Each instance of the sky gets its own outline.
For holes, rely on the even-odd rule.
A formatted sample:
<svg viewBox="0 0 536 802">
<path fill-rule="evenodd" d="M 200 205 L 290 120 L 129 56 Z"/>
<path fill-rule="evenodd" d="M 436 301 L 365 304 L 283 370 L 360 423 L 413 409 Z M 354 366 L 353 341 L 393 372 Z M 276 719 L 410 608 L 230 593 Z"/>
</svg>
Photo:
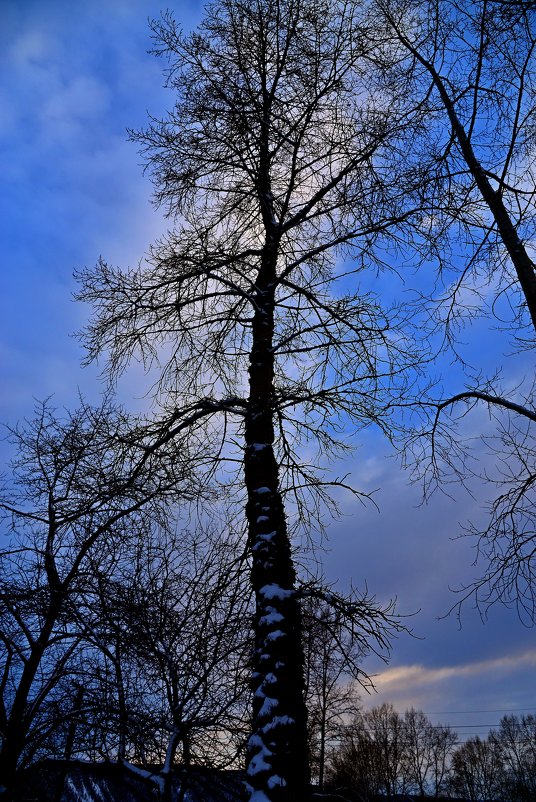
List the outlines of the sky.
<svg viewBox="0 0 536 802">
<path fill-rule="evenodd" d="M 57 406 L 74 407 L 79 391 L 95 401 L 100 393 L 97 367 L 80 368 L 83 351 L 73 334 L 87 322 L 88 309 L 72 300 L 74 269 L 93 265 L 101 254 L 110 263 L 126 267 L 138 262 L 151 242 L 167 228 L 162 216 L 151 204 L 151 187 L 134 144 L 128 141 L 126 128 L 143 128 L 149 112 L 157 116 L 172 104 L 172 95 L 164 88 L 160 62 L 146 52 L 151 46 L 147 21 L 169 6 L 186 29 L 201 19 L 202 2 L 179 0 L 162 4 L 157 0 L 0 0 L 0 160 L 1 164 L 0 227 L 2 262 L 0 277 L 0 420 L 10 425 L 32 414 L 34 402 L 52 396 Z M 434 721 L 453 725 L 462 739 L 476 733 L 485 734 L 506 713 L 535 711 L 536 644 L 533 631 L 521 625 L 512 609 L 492 608 L 486 621 L 468 605 L 460 622 L 446 614 L 457 598 L 450 590 L 475 577 L 469 539 L 457 538 L 462 522 L 479 516 L 479 500 L 460 489 L 449 487 L 450 497 L 439 492 L 423 507 L 421 487 L 409 484 L 409 477 L 379 433 L 365 432 L 348 467 L 359 489 L 379 489 L 375 497 L 379 510 L 347 498 L 342 500 L 343 517 L 329 526 L 324 564 L 326 577 L 343 588 L 366 586 L 381 602 L 396 597 L 413 635 L 401 635 L 394 643 L 388 665 L 371 656 L 364 666 L 376 676 L 377 694 L 362 697 L 367 707 L 389 700 L 401 711 L 412 705 L 426 711 Z M 132 408 L 143 406 L 134 370 L 121 390 Z M 494 341 L 481 337 L 481 357 L 485 362 Z M 0 449 L 4 470 L 8 452 L 5 442 Z"/>
</svg>

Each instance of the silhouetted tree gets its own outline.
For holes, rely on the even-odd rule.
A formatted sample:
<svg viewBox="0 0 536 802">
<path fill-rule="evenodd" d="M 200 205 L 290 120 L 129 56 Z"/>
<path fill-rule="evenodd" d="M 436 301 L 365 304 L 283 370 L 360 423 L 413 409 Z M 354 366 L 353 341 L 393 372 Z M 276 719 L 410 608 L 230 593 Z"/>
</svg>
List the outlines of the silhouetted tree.
<svg viewBox="0 0 536 802">
<path fill-rule="evenodd" d="M 48 734 L 62 722 L 49 714 L 56 704 L 54 695 L 69 672 L 77 674 L 73 656 L 80 642 L 80 630 L 74 625 L 73 608 L 86 587 L 88 564 L 97 547 L 103 555 L 129 546 L 149 520 L 162 520 L 171 502 L 198 496 L 200 490 L 195 481 L 195 453 L 177 439 L 170 443 L 167 428 L 163 438 L 154 428 L 150 431 L 107 402 L 97 409 L 83 403 L 76 412 L 60 417 L 44 404 L 34 420 L 10 432 L 16 451 L 13 480 L 0 502 L 12 543 L 0 551 L 0 646 L 2 698 L 0 704 L 0 798 L 10 799 L 18 770 L 31 762 Z M 172 465 L 161 459 L 165 452 Z"/>
<path fill-rule="evenodd" d="M 386 703 L 367 711 L 359 712 L 345 730 L 340 748 L 336 748 L 330 757 L 329 782 L 337 787 L 343 786 L 360 793 L 366 799 L 377 794 L 386 795 L 388 799 L 398 793 L 405 793 L 408 789 L 408 782 L 406 762 L 406 735 L 402 718 L 391 704 Z"/>
<path fill-rule="evenodd" d="M 382 774 L 381 752 L 380 747 L 368 734 L 364 728 L 352 725 L 346 729 L 339 745 L 332 750 L 329 756 L 326 775 L 328 787 L 335 792 L 349 796 L 356 795 L 358 799 L 367 802 L 381 794 L 384 786 Z"/>
<path fill-rule="evenodd" d="M 113 670 L 100 674 L 101 682 L 95 696 L 102 699 L 104 738 L 120 742 L 113 757 L 119 761 L 132 760 L 137 736 L 143 726 L 147 739 L 146 762 L 163 764 L 161 772 L 152 778 L 161 786 L 164 799 L 171 799 L 174 768 L 177 764 L 188 770 L 192 764 L 220 767 L 233 765 L 245 744 L 248 720 L 247 713 L 248 694 L 247 679 L 252 650 L 251 607 L 243 561 L 228 535 L 218 537 L 198 527 L 194 532 L 154 532 L 146 536 L 119 571 L 106 573 L 104 565 L 94 566 L 99 580 L 94 594 L 88 596 L 80 610 L 81 626 L 89 642 L 97 647 Z"/>
<path fill-rule="evenodd" d="M 364 684 L 369 680 L 360 665 L 365 653 L 362 644 L 352 636 L 350 617 L 319 599 L 309 597 L 302 604 L 305 660 L 305 697 L 308 715 L 309 749 L 312 773 L 318 780 L 319 791 L 323 789 L 326 751 L 332 739 L 339 735 L 345 715 L 355 710 L 357 701 L 357 684 L 350 679 L 361 680 Z"/>
<path fill-rule="evenodd" d="M 252 733 L 249 743 L 248 772 L 252 800 L 305 800 L 309 780 L 300 614 L 287 513 L 297 511 L 294 520 L 307 532 L 319 521 L 329 499 L 329 481 L 319 469 L 325 457 L 346 448 L 337 437 L 345 420 L 357 427 L 373 421 L 382 426 L 392 384 L 417 357 L 396 327 L 394 312 L 383 315 L 375 298 L 350 291 L 347 276 L 367 263 L 374 239 L 396 222 L 406 220 L 411 192 L 392 175 L 391 193 L 381 184 L 383 143 L 401 124 L 393 104 L 388 108 L 368 92 L 366 46 L 351 5 L 329 0 L 261 0 L 253 4 L 239 0 L 222 0 L 209 6 L 204 21 L 196 33 L 183 37 L 170 14 L 153 25 L 157 53 L 168 57 L 168 84 L 176 93 L 176 105 L 167 117 L 133 136 L 143 147 L 154 179 L 157 199 L 178 226 L 152 248 L 145 264 L 126 273 L 101 261 L 95 269 L 82 272 L 80 297 L 94 305 L 94 316 L 85 337 L 90 359 L 108 350 L 110 375 L 115 378 L 136 356 L 155 369 L 157 402 L 170 422 L 189 414 L 206 433 L 206 471 L 245 489 L 252 588 L 256 598 Z M 316 439 L 320 456 L 307 464 L 299 450 Z M 389 615 L 376 618 L 380 629 L 393 623 Z M 244 473 L 238 484 L 230 473 L 233 467 Z M 354 266 L 342 260 L 351 253 Z"/>
<path fill-rule="evenodd" d="M 498 748 L 504 771 L 504 779 L 503 796 L 511 802 L 528 802 L 536 798 L 536 717 L 531 714 L 521 716 L 509 715 L 502 718 L 498 730 L 492 730 L 488 739 Z"/>
<path fill-rule="evenodd" d="M 450 761 L 457 736 L 450 728 L 432 724 L 422 711 L 413 709 L 406 710 L 403 717 L 388 703 L 367 711 L 360 711 L 342 732 L 340 743 L 332 749 L 329 759 L 328 777 L 330 786 L 336 789 L 346 789 L 350 795 L 355 794 L 366 802 L 381 795 L 391 799 L 398 794 L 417 793 L 421 796 L 432 795 L 437 798 L 450 788 Z"/>
<path fill-rule="evenodd" d="M 375 0 L 372 28 L 378 58 L 387 65 L 393 49 L 400 57 L 385 69 L 386 87 L 403 86 L 410 105 L 419 104 L 422 125 L 413 127 L 414 138 L 406 158 L 421 177 L 423 214 L 414 216 L 415 236 L 411 245 L 414 257 L 429 270 L 435 261 L 438 272 L 437 300 L 429 305 L 456 356 L 460 356 L 459 329 L 464 320 L 483 313 L 496 317 L 500 327 L 513 330 L 517 348 L 533 349 L 536 326 L 536 272 L 532 244 L 536 225 L 535 158 L 536 20 L 533 3 L 478 0 L 461 3 L 451 0 Z M 526 382 L 511 378 L 506 363 L 504 381 L 498 372 L 486 379 L 479 363 L 470 369 L 466 361 L 467 383 L 456 393 L 425 399 L 420 406 L 431 415 L 421 432 L 410 440 L 410 451 L 427 491 L 451 478 L 462 482 L 476 475 L 497 489 L 489 505 L 489 520 L 484 526 L 468 526 L 468 533 L 476 539 L 477 559 L 483 566 L 483 577 L 460 591 L 462 601 L 471 596 L 483 610 L 496 601 L 516 605 L 520 616 L 526 623 L 535 621 L 534 575 L 535 499 L 536 477 L 534 437 L 536 418 L 533 373 L 529 368 Z M 486 430 L 481 440 L 483 469 L 477 470 L 474 429 L 466 439 L 460 433 L 461 422 L 475 409 L 486 408 L 497 428 Z"/>
<path fill-rule="evenodd" d="M 447 787 L 448 772 L 452 750 L 456 742 L 457 735 L 448 727 L 432 724 L 422 711 L 412 708 L 404 712 L 403 723 L 405 730 L 405 755 L 404 760 L 409 786 L 414 786 L 419 794 L 423 796 L 430 794 L 437 798 Z"/>
<path fill-rule="evenodd" d="M 496 743 L 476 737 L 469 739 L 454 752 L 452 762 L 452 777 L 451 784 L 455 793 L 468 799 L 473 802 L 501 799 L 504 786 L 504 772 L 499 750 Z"/>
</svg>

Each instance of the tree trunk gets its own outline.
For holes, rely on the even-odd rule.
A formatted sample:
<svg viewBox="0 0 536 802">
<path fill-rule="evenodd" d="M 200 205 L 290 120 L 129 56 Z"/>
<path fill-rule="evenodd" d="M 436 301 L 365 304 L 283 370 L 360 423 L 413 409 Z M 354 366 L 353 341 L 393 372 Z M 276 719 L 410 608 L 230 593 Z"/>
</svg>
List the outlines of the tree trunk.
<svg viewBox="0 0 536 802">
<path fill-rule="evenodd" d="M 257 284 L 256 309 L 253 322 L 249 375 L 250 394 L 245 425 L 245 442 L 244 471 L 248 497 L 246 509 L 252 558 L 252 586 L 256 596 L 255 649 L 253 661 L 252 688 L 254 693 L 252 734 L 248 744 L 248 782 L 255 802 L 301 802 L 309 797 L 309 778 L 300 611 L 295 591 L 295 573 L 279 482 L 278 467 L 274 454 L 273 398 L 274 394 L 274 366 L 273 345 L 277 247 L 269 241 L 265 248 Z"/>
<path fill-rule="evenodd" d="M 321 711 L 320 741 L 319 752 L 319 772 L 318 787 L 319 791 L 322 791 L 324 786 L 324 775 L 325 753 L 326 731 L 326 708 L 325 703 Z"/>
<path fill-rule="evenodd" d="M 117 636 L 114 664 L 114 668 L 118 695 L 119 723 L 119 740 L 117 758 L 119 763 L 124 764 L 126 756 L 127 720 L 127 707 L 126 702 L 120 651 L 119 636 Z"/>
<path fill-rule="evenodd" d="M 61 802 L 65 783 L 67 776 L 74 746 L 76 731 L 79 721 L 79 715 L 82 708 L 84 693 L 84 687 L 79 685 L 75 698 L 73 707 L 72 716 L 68 729 L 64 753 L 64 766 L 60 773 L 57 784 L 54 802 Z"/>
<path fill-rule="evenodd" d="M 62 600 L 56 599 L 49 609 L 38 639 L 33 642 L 30 654 L 24 666 L 10 712 L 0 751 L 0 802 L 10 802 L 15 799 L 14 790 L 20 759 L 24 749 L 33 718 L 33 714 L 28 710 L 28 701 L 31 690 L 44 653 L 49 643 L 50 637 L 61 607 Z"/>
<path fill-rule="evenodd" d="M 170 736 L 166 752 L 166 756 L 164 766 L 161 775 L 164 779 L 161 797 L 162 802 L 172 802 L 173 768 L 177 747 L 180 740 L 180 731 L 175 729 Z"/>
</svg>

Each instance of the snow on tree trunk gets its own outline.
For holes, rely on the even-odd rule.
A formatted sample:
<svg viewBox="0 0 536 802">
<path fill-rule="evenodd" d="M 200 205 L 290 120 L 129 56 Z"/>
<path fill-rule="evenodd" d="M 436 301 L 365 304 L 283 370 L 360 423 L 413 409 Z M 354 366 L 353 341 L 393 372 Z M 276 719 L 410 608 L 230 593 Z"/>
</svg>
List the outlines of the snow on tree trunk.
<svg viewBox="0 0 536 802">
<path fill-rule="evenodd" d="M 281 493 L 279 488 L 278 467 L 274 454 L 273 397 L 274 360 L 272 346 L 274 327 L 274 301 L 276 248 L 267 245 L 259 275 L 250 359 L 250 392 L 245 429 L 244 473 L 248 493 L 247 514 L 252 562 L 252 584 L 256 598 L 255 635 L 252 682 L 254 696 L 252 734 L 248 743 L 248 785 L 251 792 L 251 802 L 294 802 L 307 798 L 309 779 L 303 673 L 303 654 L 299 603 L 295 591 L 295 574 Z"/>
</svg>

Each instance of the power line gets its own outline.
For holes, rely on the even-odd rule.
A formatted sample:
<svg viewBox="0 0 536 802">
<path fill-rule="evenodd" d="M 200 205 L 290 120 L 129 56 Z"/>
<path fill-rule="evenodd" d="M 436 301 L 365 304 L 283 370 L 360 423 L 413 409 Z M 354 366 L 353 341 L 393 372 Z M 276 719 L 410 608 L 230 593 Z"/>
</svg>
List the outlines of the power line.
<svg viewBox="0 0 536 802">
<path fill-rule="evenodd" d="M 447 715 L 470 714 L 477 714 L 509 712 L 512 713 L 516 712 L 535 711 L 536 709 L 536 704 L 535 706 L 515 709 L 499 709 L 477 710 L 448 711 L 435 711 L 425 712 L 425 715 Z"/>
<path fill-rule="evenodd" d="M 458 724 L 451 726 L 457 729 L 466 728 L 481 728 L 485 727 L 490 728 L 501 726 L 499 723 L 490 724 L 486 723 L 478 724 L 480 723 L 473 723 L 471 724 Z M 447 725 L 431 725 L 432 728 L 442 729 Z"/>
</svg>

